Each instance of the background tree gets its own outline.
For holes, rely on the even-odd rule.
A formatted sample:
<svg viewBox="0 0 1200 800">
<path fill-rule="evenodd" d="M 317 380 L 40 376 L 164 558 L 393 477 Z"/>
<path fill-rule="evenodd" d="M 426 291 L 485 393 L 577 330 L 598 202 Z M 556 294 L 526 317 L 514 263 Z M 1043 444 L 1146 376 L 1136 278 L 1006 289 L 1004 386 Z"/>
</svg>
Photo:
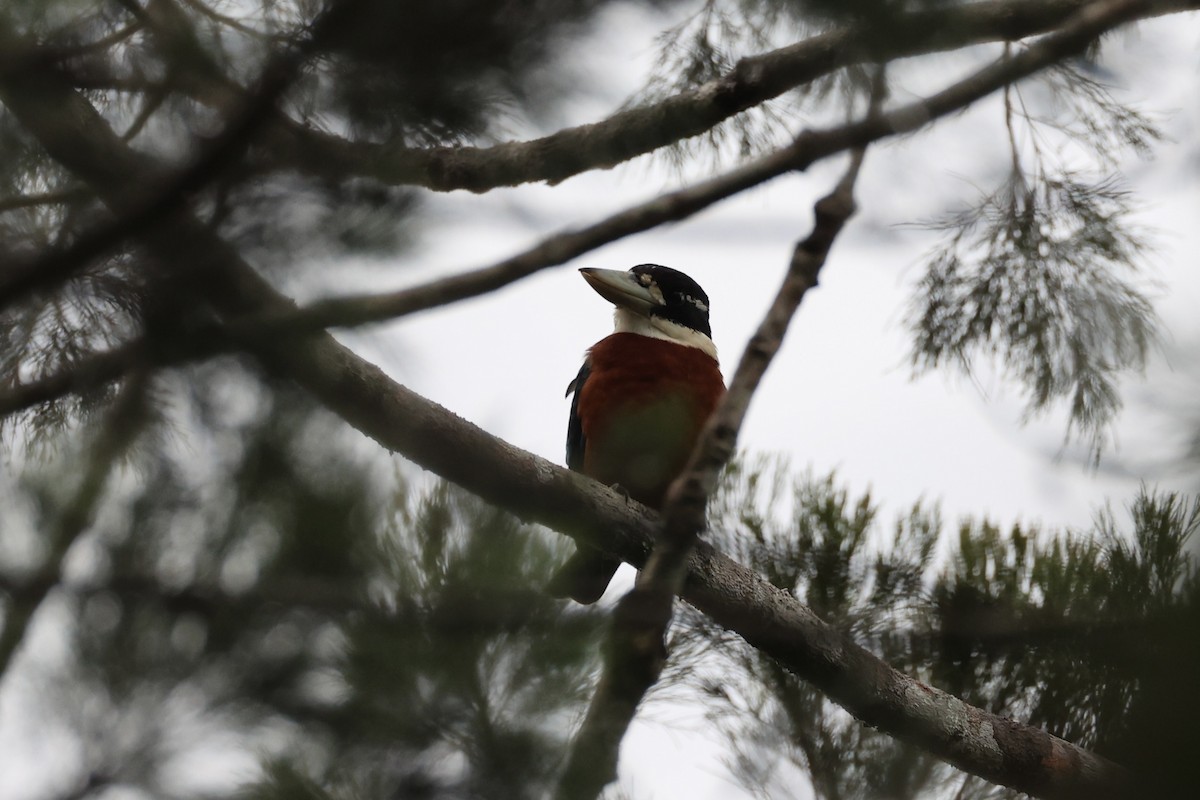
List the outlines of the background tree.
<svg viewBox="0 0 1200 800">
<path fill-rule="evenodd" d="M 1139 18 L 1195 10 L 1191 0 L 1004 0 L 968 5 L 732 3 L 664 4 L 663 59 L 634 103 L 591 125 L 545 131 L 577 92 L 560 70 L 609 3 L 553 1 L 530 8 L 471 1 L 403 6 L 371 0 L 210 4 L 193 0 L 9 3 L 0 15 L 0 402 L 13 476 L 5 481 L 3 666 L 6 693 L 30 682 L 54 688 L 58 718 L 80 747 L 79 771 L 61 778 L 62 795 L 102 794 L 116 784 L 154 794 L 229 793 L 232 785 L 182 768 L 182 753 L 231 752 L 228 736 L 267 753 L 262 794 L 525 796 L 550 790 L 570 752 L 567 733 L 597 649 L 595 615 L 550 605 L 534 591 L 557 542 L 457 493 L 390 480 L 383 453 L 343 434 L 344 423 L 487 502 L 642 564 L 656 541 L 657 516 L 494 438 L 392 380 L 323 329 L 386 320 L 484 294 L 622 237 L 680 219 L 780 175 L 853 150 L 853 166 L 824 203 L 738 376 L 763 371 L 847 217 L 864 147 L 1003 92 L 1011 168 L 976 205 L 933 222 L 947 233 L 913 299 L 914 365 L 972 367 L 994 355 L 1025 392 L 1030 414 L 1065 403 L 1072 428 L 1098 459 L 1119 400 L 1117 377 L 1142 364 L 1156 333 L 1148 302 L 1130 275 L 1146 245 L 1112 165 L 1118 148 L 1150 149 L 1158 136 L 1150 120 L 1114 101 L 1101 81 L 1104 34 Z M 805 551 L 742 551 L 714 513 L 713 533 L 787 594 L 693 539 L 717 467 L 730 456 L 756 377 L 736 377 L 732 400 L 666 521 L 664 583 L 703 613 L 678 635 L 729 628 L 748 642 L 746 696 L 787 716 L 819 793 L 917 792 L 944 775 L 918 749 L 989 781 L 1052 797 L 1122 788 L 1122 769 L 1073 745 L 1092 746 L 1174 786 L 1167 771 L 1143 734 L 1174 707 L 1139 663 L 1073 670 L 1071 657 L 1004 660 L 1048 619 L 1091 648 L 1086 628 L 1133 621 L 1161 647 L 1188 640 L 1190 576 L 1181 545 L 1194 522 L 1174 499 L 1149 494 L 1136 504 L 1134 546 L 1000 536 L 985 525 L 967 529 L 929 607 L 898 616 L 885 601 L 924 596 L 938 525 L 922 511 L 901 526 L 894 563 L 866 571 L 870 502 L 848 517 L 832 485 L 808 487 L 792 532 Z M 352 255 L 388 260 L 424 234 L 419 210 L 433 192 L 558 181 L 655 152 L 666 153 L 689 176 L 709 154 L 705 178 L 481 268 L 386 293 L 345 295 Z M 910 99 L 895 62 L 983 42 L 1005 43 L 973 72 Z M 824 695 L 883 733 L 834 721 Z M 864 757 L 835 770 L 821 754 L 836 746 Z M 988 714 L 995 711 L 1048 727 L 1074 744 Z M 1031 689 L 1063 671 L 1059 695 Z M 1130 728 L 1107 730 L 1117 710 L 1131 714 Z M 913 675 L 961 697 L 917 688 Z M 506 126 L 546 134 L 510 140 Z M 1192 664 L 1188 651 L 1153 663 Z M 609 657 L 610 677 L 633 662 Z"/>
</svg>

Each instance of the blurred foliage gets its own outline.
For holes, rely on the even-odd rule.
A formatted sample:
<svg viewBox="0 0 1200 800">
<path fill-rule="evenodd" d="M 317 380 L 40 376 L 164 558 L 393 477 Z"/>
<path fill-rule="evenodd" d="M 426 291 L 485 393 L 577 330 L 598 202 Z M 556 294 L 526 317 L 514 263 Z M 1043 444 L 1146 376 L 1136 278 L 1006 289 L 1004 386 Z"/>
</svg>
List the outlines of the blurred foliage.
<svg viewBox="0 0 1200 800">
<path fill-rule="evenodd" d="M 1135 762 L 1167 797 L 1186 797 L 1196 740 L 1188 733 L 1200 695 L 1194 684 L 1200 576 L 1186 546 L 1200 526 L 1200 501 L 1145 490 L 1130 504 L 1128 525 L 1119 525 L 1113 511 L 1101 512 L 1092 531 L 1051 534 L 1023 524 L 1004 532 L 987 521 L 963 521 L 950 539 L 936 510 L 919 502 L 887 532 L 868 492 L 855 499 L 833 476 L 793 478 L 780 463 L 760 460 L 732 466 L 714 505 L 716 544 L 794 594 L 835 627 L 853 632 L 857 640 L 896 668 L 986 709 L 1030 723 L 1117 760 Z M 675 678 L 698 688 L 732 749 L 731 767 L 746 790 L 765 798 L 786 793 L 796 771 L 810 779 L 818 798 L 918 798 L 951 791 L 962 798 L 1007 797 L 1013 793 L 964 775 L 887 735 L 862 725 L 810 686 L 694 611 L 674 631 Z M 1143 745 L 1143 736 L 1170 746 L 1158 754 Z M 1178 706 L 1169 708 L 1162 695 L 1175 696 Z"/>
<path fill-rule="evenodd" d="M 559 537 L 537 531 L 445 484 L 410 483 L 398 474 L 379 479 L 380 460 L 353 456 L 337 432 L 341 423 L 285 387 L 260 395 L 228 390 L 237 373 L 227 371 L 197 403 L 185 442 L 138 451 L 93 527 L 71 553 L 75 567 L 53 594 L 52 624 L 66 647 L 31 655 L 19 673 L 38 687 L 40 728 L 32 719 L 30 735 L 50 736 L 61 725 L 83 754 L 83 764 L 63 763 L 84 794 L 121 788 L 160 797 L 185 797 L 208 780 L 210 796 L 226 796 L 254 772 L 220 767 L 179 772 L 191 759 L 238 763 L 240 749 L 265 754 L 267 772 L 248 792 L 255 797 L 531 797 L 540 795 L 554 774 L 594 663 L 602 616 L 549 599 L 537 589 L 563 552 Z M 41 530 L 54 523 L 58 465 L 27 475 L 13 493 L 25 502 L 3 504 L 0 530 Z M 9 556 L 0 574 L 7 609 L 27 588 L 12 537 L 5 536 Z"/>
</svg>

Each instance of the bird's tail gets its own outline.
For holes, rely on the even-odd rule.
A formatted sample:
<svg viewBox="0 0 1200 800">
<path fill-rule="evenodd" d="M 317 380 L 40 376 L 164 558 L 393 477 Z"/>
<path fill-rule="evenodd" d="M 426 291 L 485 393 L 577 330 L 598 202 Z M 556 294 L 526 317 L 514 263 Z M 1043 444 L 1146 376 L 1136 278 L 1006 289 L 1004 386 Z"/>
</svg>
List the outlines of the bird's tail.
<svg viewBox="0 0 1200 800">
<path fill-rule="evenodd" d="M 578 603 L 587 605 L 595 603 L 602 596 L 621 562 L 593 548 L 581 546 L 552 576 L 546 587 L 548 593 L 553 596 L 562 598 L 569 597 Z"/>
</svg>

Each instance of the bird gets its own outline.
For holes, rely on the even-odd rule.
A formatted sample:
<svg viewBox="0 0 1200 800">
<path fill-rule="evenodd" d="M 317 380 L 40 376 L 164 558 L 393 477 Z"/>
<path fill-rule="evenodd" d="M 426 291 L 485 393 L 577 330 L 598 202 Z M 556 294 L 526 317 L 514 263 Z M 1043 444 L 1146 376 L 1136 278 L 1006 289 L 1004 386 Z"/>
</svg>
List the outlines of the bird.
<svg viewBox="0 0 1200 800">
<path fill-rule="evenodd" d="M 708 296 L 694 280 L 679 270 L 655 264 L 640 264 L 628 270 L 584 268 L 579 273 L 595 291 L 614 305 L 614 331 L 588 349 L 578 374 L 566 389 L 571 401 L 566 444 L 567 467 L 616 488 L 630 498 L 659 511 L 671 484 L 684 468 L 702 428 L 726 390 L 711 332 Z M 582 543 L 546 585 L 550 595 L 592 605 L 603 595 L 621 561 Z"/>
</svg>

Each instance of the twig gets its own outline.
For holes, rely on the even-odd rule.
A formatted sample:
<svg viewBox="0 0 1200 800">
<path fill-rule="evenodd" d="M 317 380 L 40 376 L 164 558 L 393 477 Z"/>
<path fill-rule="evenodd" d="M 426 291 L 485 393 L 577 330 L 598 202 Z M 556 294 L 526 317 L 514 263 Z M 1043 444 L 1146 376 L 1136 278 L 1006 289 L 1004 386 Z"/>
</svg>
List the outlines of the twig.
<svg viewBox="0 0 1200 800">
<path fill-rule="evenodd" d="M 81 187 L 71 187 L 66 189 L 0 198 L 0 214 L 22 209 L 44 205 L 52 205 L 64 203 L 84 197 L 88 193 Z"/>
<path fill-rule="evenodd" d="M 281 42 L 287 41 L 287 35 L 268 31 L 259 30 L 252 27 L 231 16 L 220 13 L 200 0 L 182 0 L 185 4 L 207 18 L 231 28 L 249 36 L 262 40 Z"/>
<path fill-rule="evenodd" d="M 119 379 L 137 366 L 149 366 L 151 362 L 147 355 L 143 342 L 139 341 L 87 356 L 70 366 L 40 378 L 19 384 L 0 392 L 0 418 L 44 403 L 51 402 L 68 394 L 86 394 Z"/>
<path fill-rule="evenodd" d="M 458 596 L 447 592 L 432 609 L 404 603 L 395 608 L 372 602 L 358 588 L 310 577 L 266 579 L 248 590 L 232 594 L 218 586 L 198 583 L 182 587 L 166 587 L 154 575 L 122 574 L 108 576 L 98 583 L 61 580 L 57 572 L 46 572 L 24 581 L 0 575 L 0 593 L 21 596 L 35 590 L 47 592 L 53 589 L 81 599 L 111 592 L 125 601 L 159 603 L 174 613 L 196 613 L 207 617 L 249 615 L 268 607 L 308 609 L 337 616 L 352 613 L 394 630 L 430 630 L 446 636 L 483 635 L 537 631 L 567 636 L 594 631 L 601 619 L 595 610 L 577 608 L 563 610 L 548 608 L 546 594 L 532 588 L 527 591 L 490 591 L 487 603 L 481 606 L 478 595 Z"/>
</svg>

